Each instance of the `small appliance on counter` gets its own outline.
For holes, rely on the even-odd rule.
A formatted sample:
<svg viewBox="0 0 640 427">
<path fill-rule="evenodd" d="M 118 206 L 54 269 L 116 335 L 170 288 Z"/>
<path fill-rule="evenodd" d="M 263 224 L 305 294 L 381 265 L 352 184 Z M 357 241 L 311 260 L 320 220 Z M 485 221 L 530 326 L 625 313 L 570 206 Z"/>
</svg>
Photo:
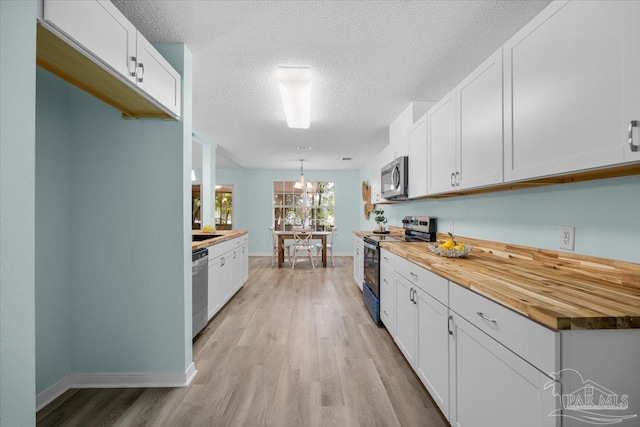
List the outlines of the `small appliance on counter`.
<svg viewBox="0 0 640 427">
<path fill-rule="evenodd" d="M 432 242 L 436 242 L 437 224 L 437 219 L 433 217 L 423 216 L 405 216 L 402 221 L 405 232 L 405 241 Z"/>
</svg>

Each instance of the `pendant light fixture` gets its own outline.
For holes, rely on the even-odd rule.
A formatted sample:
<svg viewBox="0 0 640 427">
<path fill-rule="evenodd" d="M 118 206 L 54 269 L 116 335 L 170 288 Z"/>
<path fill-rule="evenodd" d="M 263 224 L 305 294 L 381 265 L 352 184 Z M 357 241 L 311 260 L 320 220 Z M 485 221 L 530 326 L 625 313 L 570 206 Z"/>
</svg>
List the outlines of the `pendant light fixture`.
<svg viewBox="0 0 640 427">
<path fill-rule="evenodd" d="M 295 182 L 294 187 L 296 189 L 303 189 L 306 187 L 307 191 L 309 191 L 313 189 L 313 184 L 312 186 L 311 182 L 305 180 L 303 169 L 303 165 L 304 159 L 300 159 L 301 164 L 299 180 Z"/>
</svg>

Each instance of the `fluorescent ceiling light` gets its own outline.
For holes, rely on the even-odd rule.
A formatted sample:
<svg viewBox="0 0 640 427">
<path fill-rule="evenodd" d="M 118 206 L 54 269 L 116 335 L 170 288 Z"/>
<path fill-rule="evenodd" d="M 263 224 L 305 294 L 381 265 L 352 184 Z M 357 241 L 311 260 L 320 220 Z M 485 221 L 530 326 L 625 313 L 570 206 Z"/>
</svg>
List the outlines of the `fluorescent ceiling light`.
<svg viewBox="0 0 640 427">
<path fill-rule="evenodd" d="M 301 67 L 279 67 L 277 71 L 277 77 L 279 85 L 288 127 L 307 129 L 310 125 L 310 69 Z"/>
</svg>

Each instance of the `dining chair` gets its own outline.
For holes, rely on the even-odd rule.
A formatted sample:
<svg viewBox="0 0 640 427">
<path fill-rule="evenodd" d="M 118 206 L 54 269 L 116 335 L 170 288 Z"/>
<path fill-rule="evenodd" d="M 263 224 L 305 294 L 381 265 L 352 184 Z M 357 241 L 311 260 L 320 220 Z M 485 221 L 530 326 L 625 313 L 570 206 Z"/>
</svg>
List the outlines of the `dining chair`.
<svg viewBox="0 0 640 427">
<path fill-rule="evenodd" d="M 326 251 L 330 254 L 332 267 L 335 267 L 332 248 L 334 243 L 334 239 L 337 232 L 337 228 L 334 227 L 331 231 L 331 233 L 329 236 L 329 240 L 326 244 Z M 318 243 L 315 245 L 316 251 L 316 263 L 318 263 L 318 257 L 321 255 L 323 247 L 322 248 L 322 243 Z"/>
<path fill-rule="evenodd" d="M 315 268 L 314 260 L 311 252 L 314 247 L 311 242 L 312 236 L 312 232 L 308 231 L 306 232 L 298 231 L 294 231 L 293 256 L 292 268 L 294 270 L 298 254 L 305 252 L 308 254 L 312 267 Z"/>
<path fill-rule="evenodd" d="M 273 226 L 269 228 L 271 232 L 272 248 L 272 268 L 275 260 L 277 262 L 278 254 L 278 237 Z M 285 243 L 283 246 L 284 248 L 284 254 L 285 260 L 291 265 L 290 256 L 291 258 L 290 251 L 291 245 Z"/>
</svg>

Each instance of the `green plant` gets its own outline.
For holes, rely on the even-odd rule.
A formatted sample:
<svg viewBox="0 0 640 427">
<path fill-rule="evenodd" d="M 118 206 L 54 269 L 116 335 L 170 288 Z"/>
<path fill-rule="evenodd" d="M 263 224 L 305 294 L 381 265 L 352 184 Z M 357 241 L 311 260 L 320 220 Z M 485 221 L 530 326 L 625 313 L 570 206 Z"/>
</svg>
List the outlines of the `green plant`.
<svg viewBox="0 0 640 427">
<path fill-rule="evenodd" d="M 387 223 L 387 219 L 384 215 L 384 210 L 380 209 L 376 209 L 372 212 L 375 214 L 375 219 L 376 223 L 381 224 L 385 224 Z"/>
</svg>

